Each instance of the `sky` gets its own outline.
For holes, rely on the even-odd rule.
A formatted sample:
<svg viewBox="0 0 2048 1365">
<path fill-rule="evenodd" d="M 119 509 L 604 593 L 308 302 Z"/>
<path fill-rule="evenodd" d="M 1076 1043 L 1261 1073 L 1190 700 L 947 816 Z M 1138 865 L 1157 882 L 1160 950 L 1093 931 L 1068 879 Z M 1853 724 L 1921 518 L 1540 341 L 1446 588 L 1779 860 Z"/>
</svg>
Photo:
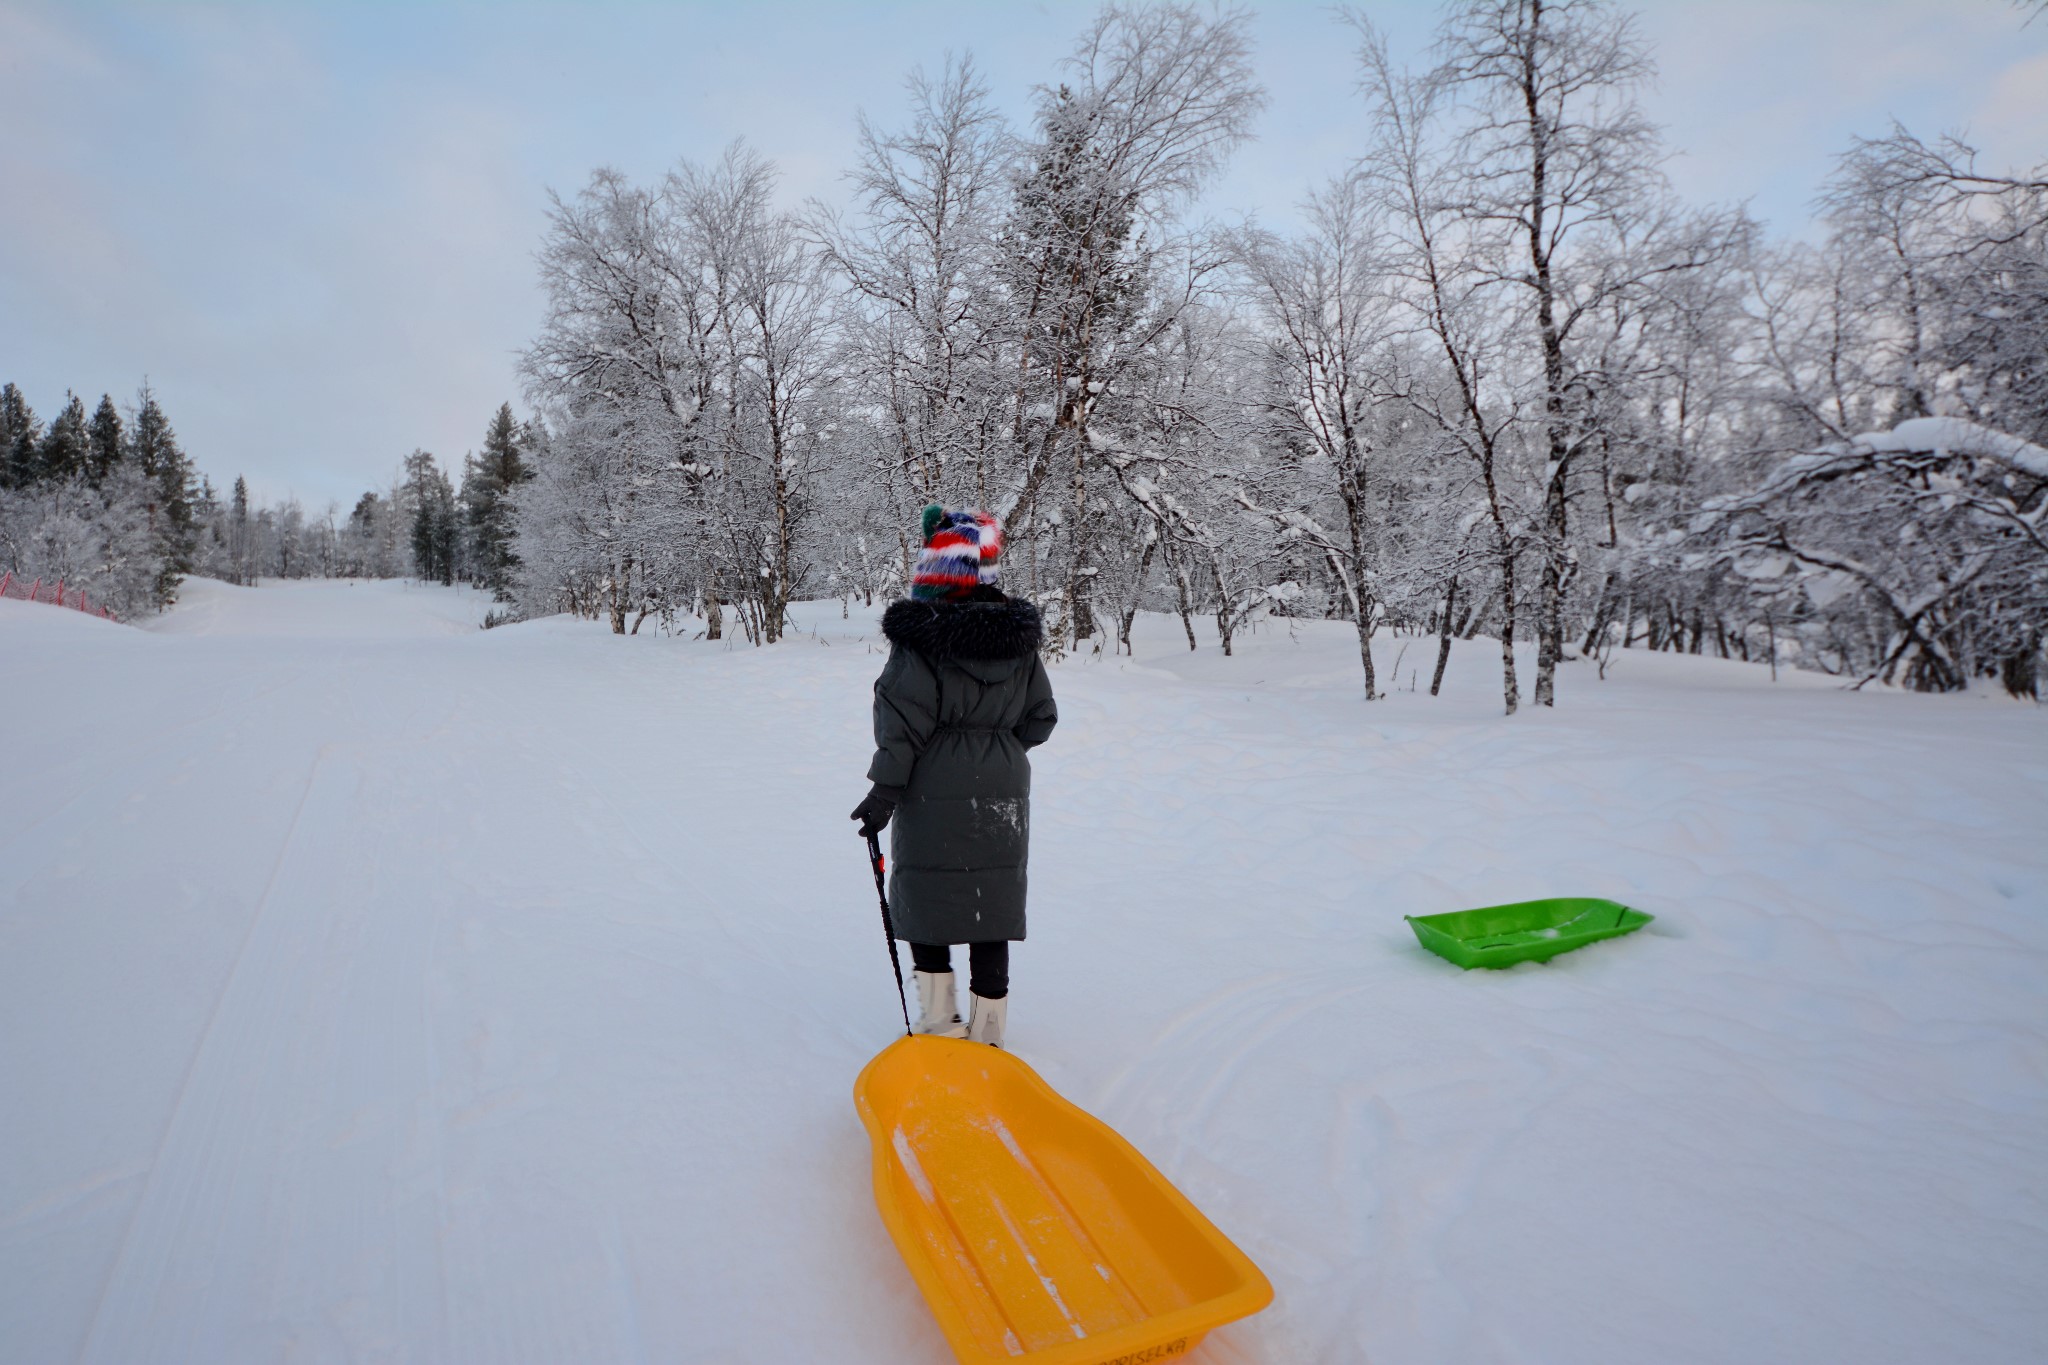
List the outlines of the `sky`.
<svg viewBox="0 0 2048 1365">
<path fill-rule="evenodd" d="M 222 487 L 242 473 L 262 501 L 297 495 L 315 512 L 389 482 L 406 452 L 423 446 L 457 469 L 501 401 L 523 412 L 516 358 L 542 318 L 534 261 L 551 190 L 571 195 L 601 165 L 648 182 L 682 159 L 707 161 L 740 137 L 778 163 L 784 201 L 841 200 L 860 111 L 886 129 L 902 118 L 905 73 L 972 52 L 997 97 L 1019 122 L 1098 7 L 1083 0 L 828 3 L 423 3 L 0 3 L 0 369 L 47 420 L 70 390 L 128 400 L 146 376 L 201 470 Z M 1643 103 L 1666 133 L 1673 186 L 1697 203 L 1746 202 L 1781 235 L 1810 235 L 1812 195 L 1852 136 L 1882 134 L 1894 117 L 1921 134 L 1965 130 L 1996 168 L 2048 161 L 2048 17 L 2031 22 L 2007 0 L 1649 0 L 1635 7 L 1660 69 Z M 1256 68 L 1271 97 L 1256 134 L 1204 201 L 1205 213 L 1284 226 L 1305 190 L 1347 167 L 1369 141 L 1350 36 L 1324 3 L 1255 5 Z M 1401 59 L 1424 63 L 1437 8 L 1415 0 L 1363 0 Z"/>
</svg>

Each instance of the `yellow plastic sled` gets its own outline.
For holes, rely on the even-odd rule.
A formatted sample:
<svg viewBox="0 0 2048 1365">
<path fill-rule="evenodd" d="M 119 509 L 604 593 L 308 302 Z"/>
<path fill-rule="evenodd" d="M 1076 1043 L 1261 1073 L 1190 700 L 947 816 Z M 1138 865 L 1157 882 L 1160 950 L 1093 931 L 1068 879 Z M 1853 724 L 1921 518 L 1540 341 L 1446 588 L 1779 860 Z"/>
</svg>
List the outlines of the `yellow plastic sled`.
<svg viewBox="0 0 2048 1365">
<path fill-rule="evenodd" d="M 1196 1347 L 1208 1330 L 1263 1309 L 1273 1294 L 1260 1270 L 1121 1136 L 1053 1091 L 1029 1066 L 1007 1052 L 959 1039 L 904 1037 L 872 1059 L 857 1079 L 854 1099 L 872 1142 L 874 1190 L 882 1219 L 962 1365 L 1022 1361 L 1032 1365 L 1129 1365 L 1177 1359 Z"/>
</svg>

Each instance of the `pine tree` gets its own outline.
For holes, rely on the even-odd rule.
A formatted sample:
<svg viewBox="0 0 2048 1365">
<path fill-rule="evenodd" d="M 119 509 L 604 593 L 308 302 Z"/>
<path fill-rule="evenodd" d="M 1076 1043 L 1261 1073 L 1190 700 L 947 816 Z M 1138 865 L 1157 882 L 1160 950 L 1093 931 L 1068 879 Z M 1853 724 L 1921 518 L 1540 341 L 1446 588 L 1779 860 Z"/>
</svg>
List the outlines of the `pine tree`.
<svg viewBox="0 0 2048 1365">
<path fill-rule="evenodd" d="M 342 574 L 353 577 L 374 577 L 383 576 L 378 549 L 380 522 L 384 513 L 384 504 L 375 491 L 369 491 L 362 494 L 348 517 L 343 534 L 341 557 Z"/>
<path fill-rule="evenodd" d="M 231 581 L 241 584 L 253 583 L 249 565 L 252 545 L 248 494 L 245 479 L 238 475 L 233 486 L 229 516 L 228 545 Z"/>
<path fill-rule="evenodd" d="M 86 473 L 94 487 L 101 487 L 124 457 L 126 441 L 122 420 L 110 397 L 104 394 L 91 418 L 87 428 L 88 450 Z"/>
<path fill-rule="evenodd" d="M 128 434 L 127 455 L 150 485 L 149 525 L 156 542 L 160 565 L 157 588 L 159 605 L 169 605 L 183 576 L 193 570 L 197 532 L 192 486 L 194 473 L 147 381 L 139 388 L 133 422 Z"/>
<path fill-rule="evenodd" d="M 84 472 L 87 464 L 88 450 L 87 416 L 82 401 L 68 390 L 66 404 L 45 435 L 37 453 L 38 477 L 45 480 L 64 480 Z"/>
<path fill-rule="evenodd" d="M 521 434 L 508 402 L 501 405 L 487 430 L 482 455 L 466 458 L 461 500 L 466 515 L 474 582 L 503 600 L 508 600 L 512 571 L 518 563 L 511 547 L 512 535 L 506 493 L 532 476 L 521 452 Z"/>
<path fill-rule="evenodd" d="M 435 510 L 434 527 L 434 552 L 439 579 L 444 586 L 453 586 L 461 558 L 460 520 L 455 507 L 453 492 L 444 477 L 442 483 L 442 495 Z"/>
<path fill-rule="evenodd" d="M 424 580 L 436 580 L 452 586 L 458 557 L 458 529 L 452 487 L 430 453 L 417 449 L 404 461 L 405 485 L 413 511 L 411 541 L 416 574 Z"/>
<path fill-rule="evenodd" d="M 227 553 L 225 525 L 217 495 L 208 478 L 200 476 L 189 507 L 192 523 L 192 537 L 190 563 L 187 572 L 195 572 L 217 577 L 223 576 Z"/>
<path fill-rule="evenodd" d="M 42 434 L 40 422 L 17 386 L 10 382 L 0 389 L 0 488 L 24 487 L 35 481 L 37 470 L 37 454 Z"/>
</svg>

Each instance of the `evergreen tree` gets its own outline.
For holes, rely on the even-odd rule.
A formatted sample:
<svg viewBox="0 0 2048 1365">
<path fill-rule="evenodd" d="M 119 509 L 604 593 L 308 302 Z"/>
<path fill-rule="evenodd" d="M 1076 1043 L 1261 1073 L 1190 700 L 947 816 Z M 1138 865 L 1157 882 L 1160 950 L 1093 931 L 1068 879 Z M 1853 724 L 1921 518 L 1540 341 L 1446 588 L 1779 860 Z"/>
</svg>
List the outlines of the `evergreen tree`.
<svg viewBox="0 0 2048 1365">
<path fill-rule="evenodd" d="M 352 577 L 382 577 L 383 569 L 378 551 L 384 504 L 375 491 L 362 494 L 347 520 L 342 539 L 341 559 L 342 573 Z"/>
<path fill-rule="evenodd" d="M 192 520 L 192 536 L 189 572 L 198 572 L 217 577 L 226 577 L 227 547 L 225 522 L 216 492 L 208 478 L 201 476 L 189 507 Z"/>
<path fill-rule="evenodd" d="M 250 567 L 252 544 L 248 494 L 245 479 L 238 475 L 233 486 L 228 522 L 228 546 L 231 581 L 242 584 L 253 583 Z"/>
<path fill-rule="evenodd" d="M 441 487 L 441 497 L 435 512 L 434 533 L 434 550 L 439 579 L 444 586 L 453 586 L 460 564 L 462 546 L 460 520 L 455 504 L 454 493 L 444 476 Z"/>
<path fill-rule="evenodd" d="M 125 452 L 125 434 L 122 420 L 110 397 L 104 394 L 91 418 L 87 430 L 88 446 L 86 475 L 95 488 L 103 486 L 109 476 L 122 460 Z"/>
<path fill-rule="evenodd" d="M 411 538 L 416 573 L 423 579 L 453 585 L 458 555 L 458 526 L 453 488 L 431 454 L 417 449 L 404 460 L 405 486 L 413 511 Z"/>
<path fill-rule="evenodd" d="M 149 523 L 161 565 L 158 577 L 158 604 L 169 605 L 183 576 L 194 569 L 197 530 L 192 485 L 194 473 L 147 381 L 138 390 L 135 414 L 128 438 L 127 454 L 149 485 Z"/>
<path fill-rule="evenodd" d="M 67 402 L 57 418 L 53 420 L 37 452 L 38 476 L 46 480 L 64 480 L 83 473 L 86 469 L 88 454 L 87 416 L 81 399 L 67 390 Z"/>
<path fill-rule="evenodd" d="M 508 601 L 512 574 L 518 562 L 513 549 L 507 492 L 532 477 L 521 450 L 522 435 L 508 403 L 504 403 L 490 422 L 481 455 L 466 458 L 461 500 L 466 515 L 473 582 Z"/>
<path fill-rule="evenodd" d="M 37 453 L 41 438 L 41 424 L 18 387 L 10 382 L 0 389 L 0 488 L 24 487 L 35 481 L 37 470 Z"/>
</svg>

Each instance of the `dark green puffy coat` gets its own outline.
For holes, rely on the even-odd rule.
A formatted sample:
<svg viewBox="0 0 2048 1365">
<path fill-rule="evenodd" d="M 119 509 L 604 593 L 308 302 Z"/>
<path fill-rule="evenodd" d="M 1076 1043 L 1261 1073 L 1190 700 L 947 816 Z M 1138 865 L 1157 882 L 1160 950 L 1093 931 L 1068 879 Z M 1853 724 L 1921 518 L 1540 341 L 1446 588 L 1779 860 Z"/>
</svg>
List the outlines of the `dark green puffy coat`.
<svg viewBox="0 0 2048 1365">
<path fill-rule="evenodd" d="M 883 630 L 893 648 L 874 690 L 875 755 L 868 776 L 876 785 L 904 792 L 891 826 L 889 900 L 896 936 L 914 942 L 949 944 L 1024 939 L 1031 772 L 1026 750 L 1046 741 L 1058 720 L 1050 683 L 1038 653 L 1043 630 L 1036 607 L 983 589 L 981 599 L 956 602 L 895 601 L 883 614 Z"/>
</svg>

